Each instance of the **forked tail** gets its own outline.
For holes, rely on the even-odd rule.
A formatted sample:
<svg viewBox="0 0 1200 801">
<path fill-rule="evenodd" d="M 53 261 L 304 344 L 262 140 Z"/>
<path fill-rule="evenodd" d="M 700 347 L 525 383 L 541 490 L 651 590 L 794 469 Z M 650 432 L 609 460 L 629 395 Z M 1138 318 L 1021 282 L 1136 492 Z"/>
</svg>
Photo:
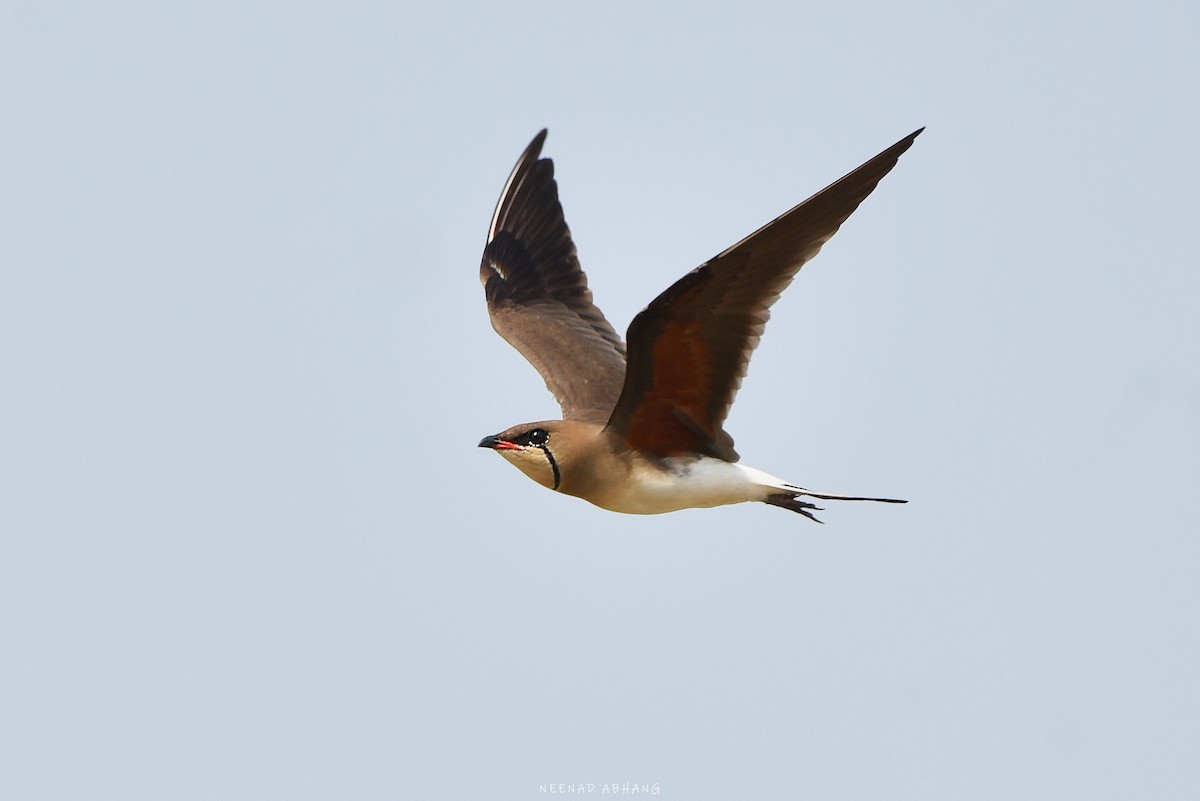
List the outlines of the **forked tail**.
<svg viewBox="0 0 1200 801">
<path fill-rule="evenodd" d="M 763 502 L 799 513 L 818 523 L 823 523 L 811 513 L 814 511 L 823 511 L 823 509 L 810 502 L 801 500 L 801 495 L 824 500 L 855 501 L 868 501 L 888 503 L 907 503 L 906 500 L 883 498 L 837 495 L 816 493 L 797 487 L 789 487 L 788 491 L 768 495 Z"/>
</svg>

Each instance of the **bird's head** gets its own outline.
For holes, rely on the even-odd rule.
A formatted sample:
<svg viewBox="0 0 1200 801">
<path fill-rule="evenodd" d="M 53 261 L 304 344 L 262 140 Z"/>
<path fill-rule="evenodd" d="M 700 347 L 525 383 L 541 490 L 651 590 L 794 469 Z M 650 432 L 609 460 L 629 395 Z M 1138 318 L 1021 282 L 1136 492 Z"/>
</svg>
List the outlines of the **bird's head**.
<svg viewBox="0 0 1200 801">
<path fill-rule="evenodd" d="M 484 437 L 479 443 L 479 447 L 491 448 L 517 467 L 530 478 L 546 487 L 557 490 L 561 482 L 561 469 L 555 456 L 554 450 L 562 438 L 561 421 L 545 421 L 517 425 L 495 435 Z"/>
<path fill-rule="evenodd" d="M 586 451 L 596 439 L 603 427 L 572 421 L 555 420 L 520 424 L 497 434 L 483 438 L 478 446 L 492 449 L 520 469 L 524 474 L 545 487 L 558 491 L 564 480 L 564 469 L 586 458 Z"/>
</svg>

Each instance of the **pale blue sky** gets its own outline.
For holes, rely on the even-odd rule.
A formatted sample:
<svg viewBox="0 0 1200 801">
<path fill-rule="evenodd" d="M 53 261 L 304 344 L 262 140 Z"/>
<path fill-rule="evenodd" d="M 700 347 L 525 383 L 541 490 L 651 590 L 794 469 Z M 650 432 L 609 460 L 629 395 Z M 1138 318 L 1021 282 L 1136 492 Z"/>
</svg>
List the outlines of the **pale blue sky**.
<svg viewBox="0 0 1200 801">
<path fill-rule="evenodd" d="M 609 4 L 583 11 L 560 4 L 65 3 L 10 3 L 0 25 L 0 642 L 0 783 L 7 797 L 36 799 L 538 799 L 545 783 L 658 782 L 664 799 L 1182 799 L 1200 794 L 1195 492 L 1200 475 L 1200 281 L 1197 272 L 1198 11 L 1188 2 L 1119 7 L 1082 3 Z M 564 206 L 598 302 L 618 329 L 674 279 L 922 124 L 929 130 L 779 302 L 728 425 L 746 462 L 818 490 L 909 497 L 908 506 L 829 505 L 824 527 L 762 504 L 642 518 L 612 514 L 539 488 L 475 442 L 511 424 L 558 413 L 536 373 L 490 329 L 476 273 L 487 224 L 505 175 L 534 132 L 548 125 Z"/>
</svg>

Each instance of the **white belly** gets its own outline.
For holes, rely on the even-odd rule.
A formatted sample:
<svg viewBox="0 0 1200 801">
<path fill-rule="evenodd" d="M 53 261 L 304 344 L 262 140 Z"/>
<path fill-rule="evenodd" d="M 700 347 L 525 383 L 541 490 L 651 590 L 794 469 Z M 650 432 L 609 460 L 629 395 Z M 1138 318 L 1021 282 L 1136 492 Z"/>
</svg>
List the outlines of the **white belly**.
<svg viewBox="0 0 1200 801">
<path fill-rule="evenodd" d="M 690 508 L 704 508 L 750 501 L 759 501 L 786 486 L 780 479 L 753 468 L 712 458 L 704 457 L 698 459 L 667 460 L 667 470 L 648 466 L 633 470 L 627 480 L 592 502 L 611 511 L 635 514 L 658 514 Z"/>
</svg>

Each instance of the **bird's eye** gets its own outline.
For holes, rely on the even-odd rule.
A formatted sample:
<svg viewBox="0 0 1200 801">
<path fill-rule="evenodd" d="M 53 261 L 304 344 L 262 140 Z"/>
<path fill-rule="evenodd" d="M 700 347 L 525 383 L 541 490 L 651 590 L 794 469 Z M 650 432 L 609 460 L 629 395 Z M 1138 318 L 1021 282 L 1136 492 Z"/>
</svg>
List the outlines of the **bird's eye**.
<svg viewBox="0 0 1200 801">
<path fill-rule="evenodd" d="M 541 446 L 546 444 L 549 438 L 548 432 L 541 428 L 531 430 L 527 435 L 527 439 L 530 445 Z"/>
</svg>

